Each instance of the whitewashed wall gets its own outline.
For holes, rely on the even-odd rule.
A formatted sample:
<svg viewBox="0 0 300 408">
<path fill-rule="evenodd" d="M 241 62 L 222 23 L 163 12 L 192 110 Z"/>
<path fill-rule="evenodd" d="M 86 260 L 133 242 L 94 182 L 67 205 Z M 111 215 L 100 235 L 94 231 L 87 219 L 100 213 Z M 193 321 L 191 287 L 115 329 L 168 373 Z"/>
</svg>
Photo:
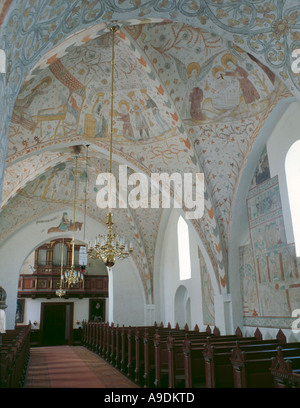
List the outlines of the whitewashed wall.
<svg viewBox="0 0 300 408">
<path fill-rule="evenodd" d="M 70 233 L 58 233 L 47 234 L 47 228 L 41 229 L 41 225 L 34 221 L 26 225 L 11 236 L 0 245 L 0 258 L 2 266 L 0 273 L 0 285 L 7 291 L 7 304 L 6 315 L 7 329 L 14 329 L 16 308 L 18 284 L 19 275 L 21 271 L 23 263 L 35 248 L 45 242 L 58 237 L 70 237 Z M 107 303 L 107 317 L 110 317 L 110 321 L 116 321 L 122 324 L 144 324 L 144 318 L 146 306 L 143 294 L 141 293 L 142 287 L 138 272 L 133 261 L 129 259 L 118 262 L 114 268 L 113 271 L 115 277 L 111 283 L 114 292 Z M 74 322 L 78 320 L 88 319 L 88 315 L 89 311 L 88 304 L 85 300 L 74 300 Z M 106 228 L 94 220 L 87 218 L 86 234 L 87 240 L 92 239 L 99 233 L 106 233 Z M 24 323 L 35 320 L 39 322 L 40 318 L 40 303 L 37 301 L 28 302 L 28 311 L 25 310 L 25 318 Z M 75 232 L 75 239 L 83 240 L 83 231 Z M 56 215 L 61 215 L 61 209 L 59 212 L 50 214 L 50 218 Z M 49 214 L 46 214 L 45 219 L 49 218 Z M 61 298 L 56 301 L 63 301 Z"/>
<path fill-rule="evenodd" d="M 112 298 L 114 299 L 113 304 L 110 304 L 109 308 L 111 313 L 108 317 L 109 322 L 116 324 L 128 326 L 140 326 L 145 325 L 145 301 L 144 292 L 142 287 L 141 280 L 136 277 L 138 273 L 131 259 L 127 259 L 122 261 L 119 261 L 113 269 L 109 277 L 110 281 L 110 294 L 113 292 Z"/>
<path fill-rule="evenodd" d="M 41 298 L 37 299 L 25 298 L 24 319 L 24 324 L 28 324 L 30 320 L 33 328 L 40 329 L 41 320 L 41 303 L 52 303 L 56 301 L 60 303 L 73 303 L 74 305 L 73 326 L 74 330 L 80 326 L 76 324 L 77 321 L 81 322 L 87 319 L 89 311 L 89 299 L 87 298 L 79 299 L 70 297 L 69 299 L 62 299 L 56 300 L 55 298 L 49 299 Z M 107 306 L 108 302 L 106 298 L 106 317 L 107 315 Z M 38 322 L 36 326 L 33 325 L 34 322 Z"/>
<path fill-rule="evenodd" d="M 191 279 L 181 281 L 179 278 L 179 261 L 178 254 L 177 225 L 179 214 L 175 209 L 165 214 L 166 219 L 162 219 L 161 230 L 157 244 L 157 253 L 156 265 L 155 286 L 154 298 L 159 299 L 160 303 L 155 302 L 156 306 L 156 318 L 158 322 L 162 321 L 166 326 L 169 322 L 173 328 L 177 322 L 176 317 L 182 319 L 186 315 L 186 323 L 190 323 L 190 330 L 193 329 L 197 323 L 200 328 L 204 328 L 203 323 L 202 302 L 201 289 L 200 266 L 198 256 L 198 248 L 193 231 L 189 230 L 190 249 L 191 261 Z M 175 311 L 175 298 L 180 299 L 180 292 L 184 298 L 180 300 L 184 303 L 185 310 L 181 318 Z M 190 311 L 190 322 L 189 321 L 189 309 Z"/>
</svg>

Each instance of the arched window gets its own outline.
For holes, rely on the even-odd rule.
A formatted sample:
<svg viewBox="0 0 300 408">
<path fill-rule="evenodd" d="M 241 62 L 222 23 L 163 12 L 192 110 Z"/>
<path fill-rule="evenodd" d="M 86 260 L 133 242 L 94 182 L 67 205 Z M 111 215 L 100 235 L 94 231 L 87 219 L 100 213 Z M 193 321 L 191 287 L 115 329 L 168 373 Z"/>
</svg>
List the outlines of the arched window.
<svg viewBox="0 0 300 408">
<path fill-rule="evenodd" d="M 191 267 L 190 254 L 189 233 L 188 226 L 184 219 L 180 216 L 178 221 L 177 228 L 178 247 L 179 263 L 179 270 L 180 280 L 185 280 L 191 278 Z"/>
<path fill-rule="evenodd" d="M 0 49 L 0 74 L 6 72 L 6 56 L 4 50 Z"/>
<path fill-rule="evenodd" d="M 290 207 L 293 229 L 294 236 L 295 242 L 296 256 L 299 257 L 300 255 L 300 140 L 294 142 L 288 151 L 285 162 L 286 177 L 287 181 L 288 196 Z"/>
</svg>

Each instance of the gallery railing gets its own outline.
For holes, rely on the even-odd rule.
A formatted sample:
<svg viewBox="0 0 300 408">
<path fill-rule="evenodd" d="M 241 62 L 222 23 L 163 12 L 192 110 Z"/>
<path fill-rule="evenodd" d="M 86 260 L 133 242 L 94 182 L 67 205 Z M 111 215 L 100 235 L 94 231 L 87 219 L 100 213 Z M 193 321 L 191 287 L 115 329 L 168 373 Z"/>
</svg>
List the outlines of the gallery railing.
<svg viewBox="0 0 300 408">
<path fill-rule="evenodd" d="M 19 279 L 18 298 L 27 297 L 35 298 L 36 297 L 56 297 L 56 290 L 58 289 L 60 282 L 60 275 L 51 273 L 53 274 L 29 274 L 20 275 Z M 63 284 L 63 288 L 67 291 L 65 297 L 88 297 L 95 296 L 108 297 L 108 276 L 102 275 L 86 275 L 83 282 L 73 285 Z"/>
</svg>

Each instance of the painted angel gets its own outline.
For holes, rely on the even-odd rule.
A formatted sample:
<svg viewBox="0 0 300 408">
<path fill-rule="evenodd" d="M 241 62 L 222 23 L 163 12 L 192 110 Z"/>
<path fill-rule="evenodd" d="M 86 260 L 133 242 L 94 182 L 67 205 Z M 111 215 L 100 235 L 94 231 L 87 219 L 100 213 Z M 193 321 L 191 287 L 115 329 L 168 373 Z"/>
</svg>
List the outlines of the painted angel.
<svg viewBox="0 0 300 408">
<path fill-rule="evenodd" d="M 185 93 L 181 111 L 182 117 L 184 119 L 191 119 L 195 121 L 202 121 L 206 119 L 201 107 L 204 96 L 203 91 L 200 86 L 201 80 L 207 75 L 211 68 L 213 64 L 215 56 L 212 56 L 202 67 L 196 62 L 192 62 L 186 68 L 182 62 L 174 58 L 176 63 L 177 70 L 179 74 L 181 79 L 185 85 Z"/>
</svg>

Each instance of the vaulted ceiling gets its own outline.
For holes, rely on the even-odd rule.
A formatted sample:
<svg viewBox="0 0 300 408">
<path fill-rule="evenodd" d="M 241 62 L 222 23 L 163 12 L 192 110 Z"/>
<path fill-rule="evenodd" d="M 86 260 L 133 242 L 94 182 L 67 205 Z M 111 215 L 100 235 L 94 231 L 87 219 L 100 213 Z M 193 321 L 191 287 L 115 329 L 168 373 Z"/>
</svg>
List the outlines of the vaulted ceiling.
<svg viewBox="0 0 300 408">
<path fill-rule="evenodd" d="M 131 21 L 130 25 L 120 24 L 115 44 L 113 171 L 118 179 L 118 164 L 127 164 L 129 173 L 142 172 L 150 177 L 152 173 L 204 173 L 205 185 L 205 212 L 201 220 L 191 220 L 217 272 L 221 274 L 220 284 L 226 286 L 226 259 L 228 251 L 232 210 L 240 177 L 255 141 L 268 117 L 279 101 L 292 95 L 280 75 L 258 59 L 253 45 L 253 54 L 243 45 L 243 38 L 232 34 L 232 41 L 228 41 L 218 33 L 206 28 L 206 21 L 201 21 L 202 27 L 195 27 L 184 22 L 154 20 Z M 73 205 L 75 159 L 72 146 L 81 146 L 79 165 L 80 172 L 78 206 L 82 215 L 85 211 L 93 219 L 104 222 L 107 210 L 98 208 L 96 204 L 97 185 L 96 178 L 99 173 L 108 171 L 108 158 L 109 150 L 112 36 L 105 24 L 95 24 L 71 35 L 44 53 L 27 75 L 18 94 L 10 123 L 0 220 L 0 241 L 23 225 L 57 209 Z M 135 246 L 134 258 L 143 280 L 153 279 L 155 246 L 163 209 L 138 208 L 114 209 L 115 224 Z M 221 2 L 215 16 L 223 19 L 222 13 L 230 13 Z M 273 26 L 272 33 L 280 39 L 282 26 Z M 267 9 L 260 13 L 264 18 L 263 27 L 267 24 Z M 269 14 L 275 13 L 271 6 L 275 2 L 269 2 L 270 6 Z M 263 38 L 258 37 L 256 43 L 258 47 Z M 35 50 L 27 47 L 28 56 Z M 131 1 L 131 5 L 140 6 Z"/>
</svg>

